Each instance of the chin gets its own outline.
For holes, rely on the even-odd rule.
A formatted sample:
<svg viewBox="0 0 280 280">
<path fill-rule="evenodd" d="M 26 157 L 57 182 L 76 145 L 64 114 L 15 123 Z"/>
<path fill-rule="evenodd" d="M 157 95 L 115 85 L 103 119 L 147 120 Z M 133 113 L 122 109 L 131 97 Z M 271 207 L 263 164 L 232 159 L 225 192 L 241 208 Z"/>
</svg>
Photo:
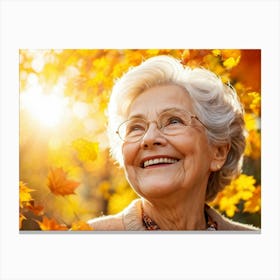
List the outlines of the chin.
<svg viewBox="0 0 280 280">
<path fill-rule="evenodd" d="M 160 183 L 154 184 L 156 183 L 150 183 L 146 182 L 145 184 L 138 185 L 137 187 L 133 187 L 135 190 L 139 195 L 148 199 L 151 198 L 162 198 L 168 195 L 175 193 L 177 189 L 173 186 L 175 186 L 174 183 L 170 183 L 170 184 L 166 182 L 158 184 Z"/>
</svg>

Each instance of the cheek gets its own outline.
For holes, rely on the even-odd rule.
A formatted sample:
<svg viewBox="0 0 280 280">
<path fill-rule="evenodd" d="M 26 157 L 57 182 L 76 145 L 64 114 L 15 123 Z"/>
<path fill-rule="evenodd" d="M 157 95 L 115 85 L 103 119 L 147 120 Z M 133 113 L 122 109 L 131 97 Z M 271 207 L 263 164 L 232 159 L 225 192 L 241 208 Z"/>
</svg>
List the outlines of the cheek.
<svg viewBox="0 0 280 280">
<path fill-rule="evenodd" d="M 211 161 L 212 156 L 210 147 L 208 143 L 208 141 L 203 139 L 202 141 L 197 141 L 196 145 L 193 148 L 193 153 L 194 163 L 199 172 L 200 169 L 202 173 L 204 170 L 205 172 L 209 172 Z"/>
<path fill-rule="evenodd" d="M 177 139 L 176 144 L 175 142 L 173 146 L 177 149 L 176 150 L 182 154 L 185 158 L 186 163 L 190 163 L 193 164 L 198 163 L 203 164 L 203 165 L 208 163 L 211 157 L 211 153 L 209 144 L 207 138 L 206 138 L 202 135 L 188 135 L 190 136 L 183 138 L 185 139 Z"/>
<path fill-rule="evenodd" d="M 176 149 L 178 152 L 184 156 L 193 154 L 197 149 L 198 143 L 197 144 L 198 139 L 197 139 L 191 135 L 189 135 L 182 137 L 178 137 L 176 138 L 170 139 L 170 143 L 172 147 Z"/>
<path fill-rule="evenodd" d="M 122 151 L 124 164 L 126 166 L 133 165 L 133 163 L 136 157 L 138 149 L 138 145 L 136 144 L 134 144 L 124 143 L 122 147 Z"/>
<path fill-rule="evenodd" d="M 122 152 L 123 154 L 124 166 L 124 170 L 126 178 L 129 183 L 137 194 L 138 193 L 138 189 L 139 190 L 137 186 L 139 185 L 138 183 L 137 168 L 136 168 L 134 163 L 138 153 L 138 149 L 136 144 L 123 144 Z"/>
</svg>

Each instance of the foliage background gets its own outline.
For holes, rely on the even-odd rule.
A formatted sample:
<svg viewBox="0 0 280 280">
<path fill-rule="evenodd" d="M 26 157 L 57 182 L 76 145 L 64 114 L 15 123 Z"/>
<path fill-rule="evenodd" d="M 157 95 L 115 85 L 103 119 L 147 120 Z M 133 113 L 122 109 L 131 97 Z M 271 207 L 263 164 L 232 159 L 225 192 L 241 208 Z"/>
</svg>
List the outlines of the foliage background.
<svg viewBox="0 0 280 280">
<path fill-rule="evenodd" d="M 117 167 L 109 156 L 106 132 L 106 107 L 114 81 L 132 66 L 137 65 L 147 58 L 160 54 L 168 54 L 180 59 L 183 64 L 193 67 L 200 66 L 210 69 L 221 76 L 224 82 L 230 82 L 236 89 L 245 110 L 245 118 L 248 135 L 242 174 L 221 192 L 211 204 L 225 215 L 239 221 L 253 224 L 260 227 L 261 223 L 261 113 L 261 50 L 221 50 L 217 49 L 193 50 L 186 49 L 166 50 L 151 49 L 125 50 L 106 49 L 92 50 L 83 49 L 45 50 L 23 50 L 19 51 L 20 101 L 20 143 L 19 224 L 20 230 L 89 230 L 85 222 L 89 219 L 104 214 L 111 214 L 119 212 L 136 196 L 124 178 L 122 170 Z"/>
</svg>

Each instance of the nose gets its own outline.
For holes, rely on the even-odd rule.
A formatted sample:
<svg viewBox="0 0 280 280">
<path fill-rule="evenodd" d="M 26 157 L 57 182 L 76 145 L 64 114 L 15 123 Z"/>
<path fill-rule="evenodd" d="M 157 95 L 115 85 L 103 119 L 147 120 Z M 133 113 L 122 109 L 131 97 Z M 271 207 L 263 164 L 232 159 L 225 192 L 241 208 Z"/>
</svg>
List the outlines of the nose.
<svg viewBox="0 0 280 280">
<path fill-rule="evenodd" d="M 166 139 L 157 126 L 158 125 L 154 122 L 151 122 L 144 136 L 141 141 L 141 147 L 144 148 L 152 148 L 150 147 L 165 145 L 167 141 Z"/>
</svg>

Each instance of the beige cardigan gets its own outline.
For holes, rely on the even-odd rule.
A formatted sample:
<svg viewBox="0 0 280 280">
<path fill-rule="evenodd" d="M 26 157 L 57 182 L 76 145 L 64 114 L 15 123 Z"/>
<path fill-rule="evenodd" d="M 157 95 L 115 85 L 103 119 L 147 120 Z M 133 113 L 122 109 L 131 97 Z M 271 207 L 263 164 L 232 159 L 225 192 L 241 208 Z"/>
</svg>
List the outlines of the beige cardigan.
<svg viewBox="0 0 280 280">
<path fill-rule="evenodd" d="M 142 214 L 141 199 L 137 199 L 132 201 L 129 206 L 119 213 L 114 215 L 103 216 L 89 220 L 88 223 L 94 230 L 99 231 L 144 231 L 146 230 L 143 224 L 142 219 Z M 217 223 L 217 227 L 218 231 L 244 231 L 261 230 L 253 226 L 244 224 L 243 224 L 230 220 L 223 216 L 214 209 L 210 207 L 206 209 L 207 213 L 211 218 L 211 219 Z"/>
</svg>

